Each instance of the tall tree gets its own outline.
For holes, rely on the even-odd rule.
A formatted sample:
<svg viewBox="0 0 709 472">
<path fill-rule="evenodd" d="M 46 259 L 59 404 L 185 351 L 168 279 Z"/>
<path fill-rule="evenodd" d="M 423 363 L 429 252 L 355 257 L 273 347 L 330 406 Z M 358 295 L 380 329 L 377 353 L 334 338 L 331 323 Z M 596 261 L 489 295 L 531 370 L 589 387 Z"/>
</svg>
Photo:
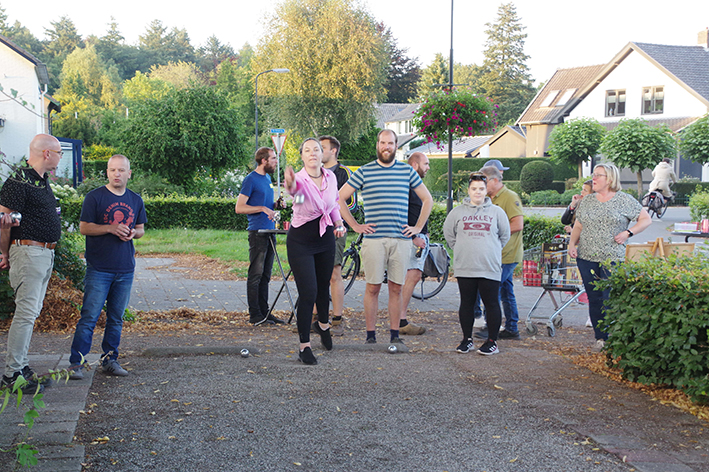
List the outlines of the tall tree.
<svg viewBox="0 0 709 472">
<path fill-rule="evenodd" d="M 527 34 L 523 32 L 525 28 L 521 23 L 513 3 L 505 3 L 498 8 L 498 16 L 495 23 L 486 23 L 487 28 L 486 32 L 487 36 L 484 53 L 485 59 L 483 65 L 484 72 L 480 80 L 480 86 L 486 95 L 499 105 L 499 122 L 503 125 L 514 121 L 519 117 L 535 94 L 533 82 L 526 63 L 529 58 L 524 52 L 524 45 Z"/>
<path fill-rule="evenodd" d="M 126 80 L 134 76 L 135 72 L 141 69 L 140 51 L 137 47 L 125 44 L 125 39 L 120 31 L 117 22 L 112 16 L 111 21 L 108 25 L 108 29 L 105 35 L 99 38 L 95 44 L 96 50 L 107 63 L 115 65 L 121 80 Z"/>
<path fill-rule="evenodd" d="M 65 101 L 80 99 L 85 99 L 94 106 L 108 109 L 116 107 L 120 100 L 120 80 L 115 66 L 108 66 L 97 53 L 94 45 L 88 45 L 84 48 L 77 48 L 64 60 L 62 69 L 60 87 L 56 94 L 58 99 Z"/>
<path fill-rule="evenodd" d="M 174 28 L 169 32 L 163 25 L 161 21 L 156 19 L 148 25 L 144 34 L 139 36 L 139 48 L 146 55 L 146 59 L 149 63 L 148 67 L 151 65 L 164 65 L 170 62 L 184 61 L 187 62 L 195 62 L 194 48 L 190 44 L 189 37 L 186 30 Z"/>
<path fill-rule="evenodd" d="M 209 73 L 215 70 L 219 64 L 228 59 L 235 58 L 236 54 L 230 45 L 221 43 L 219 39 L 214 34 L 207 39 L 206 44 L 200 47 L 197 52 L 198 59 L 198 63 L 204 73 Z"/>
<path fill-rule="evenodd" d="M 664 124 L 657 127 L 652 127 L 642 119 L 624 119 L 619 122 L 618 126 L 608 133 L 603 140 L 600 151 L 619 168 L 627 168 L 636 173 L 638 196 L 643 196 L 642 171 L 653 167 L 664 158 L 673 158 L 676 154 L 676 142 L 669 128 Z"/>
<path fill-rule="evenodd" d="M 397 41 L 392 34 L 390 28 L 386 27 L 383 23 L 379 23 L 377 27 L 384 40 L 387 47 L 387 50 L 390 60 L 387 73 L 387 78 L 384 86 L 386 91 L 386 102 L 393 103 L 406 103 L 412 101 L 416 96 L 418 82 L 421 76 L 421 69 L 417 58 L 412 58 L 407 56 L 408 49 L 402 49 L 398 47 Z"/>
<path fill-rule="evenodd" d="M 254 135 L 254 130 L 253 121 L 249 118 L 253 115 L 254 106 L 253 87 L 251 81 L 252 74 L 250 68 L 246 67 L 242 67 L 238 65 L 238 60 L 227 59 L 220 64 L 217 68 L 217 73 L 216 88 L 225 95 L 231 105 L 240 115 L 242 122 L 246 123 L 246 132 L 249 137 Z"/>
<path fill-rule="evenodd" d="M 437 53 L 434 58 L 431 64 L 423 70 L 418 86 L 418 101 L 425 101 L 428 96 L 442 89 L 441 85 L 449 83 L 449 62 L 441 53 Z"/>
<path fill-rule="evenodd" d="M 158 79 L 171 84 L 178 88 L 186 88 L 201 85 L 206 85 L 203 73 L 195 63 L 179 62 L 169 62 L 165 65 L 155 65 L 151 67 L 149 74 L 150 78 Z"/>
<path fill-rule="evenodd" d="M 223 95 L 213 87 L 196 87 L 184 89 L 173 89 L 160 99 L 149 99 L 140 104 L 130 116 L 129 123 L 123 135 L 125 147 L 136 167 L 147 172 L 157 174 L 188 189 L 195 187 L 195 178 L 201 171 L 217 175 L 244 162 L 244 136 L 240 120 Z"/>
<path fill-rule="evenodd" d="M 16 21 L 11 25 L 9 24 L 7 15 L 4 8 L 0 4 L 0 33 L 10 39 L 17 45 L 36 56 L 40 54 L 43 48 L 41 41 L 32 34 L 29 29 L 21 25 L 20 21 Z"/>
<path fill-rule="evenodd" d="M 60 86 L 60 75 L 65 58 L 78 47 L 83 47 L 83 41 L 76 28 L 72 20 L 66 16 L 62 16 L 58 21 L 51 22 L 51 28 L 45 28 L 45 35 L 49 39 L 40 57 L 47 65 L 50 79 L 50 93 L 52 93 Z"/>
<path fill-rule="evenodd" d="M 290 74 L 270 74 L 261 78 L 259 93 L 271 99 L 264 109 L 269 118 L 281 126 L 297 130 L 300 135 L 332 134 L 345 141 L 355 139 L 366 131 L 374 111 L 374 104 L 383 98 L 388 58 L 385 44 L 376 28 L 376 24 L 370 14 L 354 0 L 285 0 L 268 20 L 267 32 L 260 42 L 252 67 L 254 74 L 276 68 L 289 68 Z"/>
</svg>

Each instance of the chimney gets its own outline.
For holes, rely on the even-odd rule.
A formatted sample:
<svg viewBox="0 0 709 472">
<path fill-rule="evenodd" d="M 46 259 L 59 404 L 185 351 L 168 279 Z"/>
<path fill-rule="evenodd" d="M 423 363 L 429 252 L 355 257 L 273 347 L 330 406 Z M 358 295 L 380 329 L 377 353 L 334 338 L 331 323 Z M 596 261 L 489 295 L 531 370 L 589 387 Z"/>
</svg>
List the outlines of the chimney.
<svg viewBox="0 0 709 472">
<path fill-rule="evenodd" d="M 709 48 L 709 28 L 705 28 L 704 30 L 699 32 L 698 35 L 698 45 L 702 46 L 705 48 Z"/>
</svg>

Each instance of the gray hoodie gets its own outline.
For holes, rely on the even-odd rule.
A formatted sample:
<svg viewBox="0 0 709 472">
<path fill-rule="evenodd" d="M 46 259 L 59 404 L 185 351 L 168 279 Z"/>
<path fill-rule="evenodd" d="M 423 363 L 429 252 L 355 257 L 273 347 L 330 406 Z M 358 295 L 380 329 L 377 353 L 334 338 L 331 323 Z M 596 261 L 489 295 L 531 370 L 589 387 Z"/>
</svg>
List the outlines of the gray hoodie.
<svg viewBox="0 0 709 472">
<path fill-rule="evenodd" d="M 468 198 L 450 212 L 445 220 L 443 230 L 445 238 L 448 244 L 454 251 L 453 264 L 455 277 L 483 278 L 500 282 L 502 269 L 501 256 L 502 249 L 510 238 L 510 226 L 506 213 L 500 207 L 493 205 L 489 197 L 485 197 L 484 202 L 479 206 L 473 205 Z"/>
</svg>

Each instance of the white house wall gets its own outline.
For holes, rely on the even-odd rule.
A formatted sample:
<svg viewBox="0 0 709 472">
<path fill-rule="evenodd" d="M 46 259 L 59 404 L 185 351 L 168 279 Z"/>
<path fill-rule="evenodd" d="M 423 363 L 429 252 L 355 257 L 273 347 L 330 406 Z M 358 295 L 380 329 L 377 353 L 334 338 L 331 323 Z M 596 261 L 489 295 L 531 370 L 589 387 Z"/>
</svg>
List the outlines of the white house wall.
<svg viewBox="0 0 709 472">
<path fill-rule="evenodd" d="M 42 118 L 43 108 L 43 103 L 38 80 L 34 64 L 19 55 L 4 44 L 0 43 L 0 83 L 6 93 L 11 95 L 11 90 L 18 90 L 17 98 L 28 103 L 26 107 L 0 94 L 0 118 L 5 119 L 5 126 L 0 129 L 0 150 L 5 154 L 8 161 L 13 163 L 19 161 L 22 157 L 27 155 L 30 141 L 38 133 L 42 132 L 45 123 Z M 0 171 L 0 178 L 4 175 L 5 171 Z"/>
<path fill-rule="evenodd" d="M 681 86 L 676 81 L 638 53 L 633 51 L 598 85 L 583 100 L 570 114 L 567 120 L 582 117 L 594 118 L 601 122 L 616 122 L 623 118 L 665 119 L 696 116 L 702 116 L 708 112 L 707 107 L 702 102 Z M 663 113 L 642 115 L 642 88 L 649 86 L 664 86 L 664 105 Z M 626 107 L 624 116 L 605 117 L 606 90 L 626 90 Z"/>
</svg>

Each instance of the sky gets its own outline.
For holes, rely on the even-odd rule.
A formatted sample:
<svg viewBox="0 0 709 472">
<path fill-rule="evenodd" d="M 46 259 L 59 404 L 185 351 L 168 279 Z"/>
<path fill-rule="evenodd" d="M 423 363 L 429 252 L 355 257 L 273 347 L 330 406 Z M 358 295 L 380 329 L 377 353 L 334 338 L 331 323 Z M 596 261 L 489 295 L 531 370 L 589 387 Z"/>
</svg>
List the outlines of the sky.
<svg viewBox="0 0 709 472">
<path fill-rule="evenodd" d="M 634 0 L 597 0 L 589 2 L 570 0 L 518 0 L 514 2 L 526 34 L 525 53 L 530 57 L 527 62 L 531 75 L 538 83 L 547 81 L 557 69 L 608 63 L 629 41 L 675 45 L 696 45 L 698 32 L 709 27 L 709 0 L 680 0 L 668 3 Z M 191 1 L 177 0 L 122 0 L 114 2 L 102 2 L 94 0 L 0 0 L 11 24 L 17 19 L 40 39 L 44 39 L 44 30 L 61 17 L 68 15 L 84 38 L 90 35 L 104 36 L 112 16 L 116 19 L 121 32 L 128 44 L 136 44 L 150 22 L 155 19 L 161 20 L 164 27 L 186 29 L 194 47 L 201 46 L 212 34 L 238 51 L 246 42 L 256 47 L 265 30 L 266 18 L 282 0 Z M 482 64 L 486 24 L 496 21 L 498 8 L 503 2 L 405 0 L 361 0 L 361 4 L 378 20 L 389 26 L 400 48 L 407 48 L 409 57 L 417 57 L 422 68 L 431 63 L 437 52 L 448 58 L 451 46 L 451 1 L 453 5 L 453 61 L 465 64 Z"/>
</svg>

